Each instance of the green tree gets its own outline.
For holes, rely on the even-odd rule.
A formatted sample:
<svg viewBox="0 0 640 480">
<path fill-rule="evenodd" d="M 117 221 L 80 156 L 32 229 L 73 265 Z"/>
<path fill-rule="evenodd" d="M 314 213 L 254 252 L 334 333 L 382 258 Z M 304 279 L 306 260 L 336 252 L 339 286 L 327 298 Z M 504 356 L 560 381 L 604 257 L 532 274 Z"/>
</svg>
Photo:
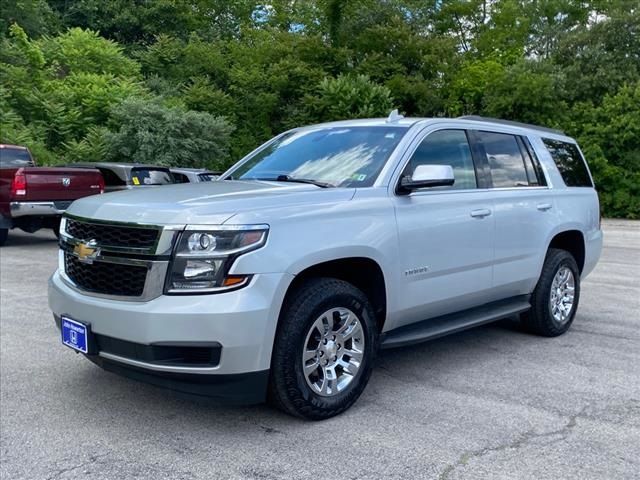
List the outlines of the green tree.
<svg viewBox="0 0 640 480">
<path fill-rule="evenodd" d="M 367 77 L 363 75 L 352 76 L 348 75 L 341 75 L 336 78 L 328 78 L 321 81 L 315 94 L 311 96 L 308 101 L 313 115 L 322 121 L 355 118 L 369 118 L 387 116 L 392 109 L 394 104 L 389 89 L 373 82 Z"/>
<path fill-rule="evenodd" d="M 223 168 L 227 161 L 229 138 L 232 128 L 225 120 L 203 112 L 186 111 L 175 107 L 166 107 L 159 103 L 131 98 L 113 109 L 113 123 L 118 126 L 116 130 L 105 134 L 106 156 L 112 160 L 138 162 L 171 166 Z"/>
</svg>

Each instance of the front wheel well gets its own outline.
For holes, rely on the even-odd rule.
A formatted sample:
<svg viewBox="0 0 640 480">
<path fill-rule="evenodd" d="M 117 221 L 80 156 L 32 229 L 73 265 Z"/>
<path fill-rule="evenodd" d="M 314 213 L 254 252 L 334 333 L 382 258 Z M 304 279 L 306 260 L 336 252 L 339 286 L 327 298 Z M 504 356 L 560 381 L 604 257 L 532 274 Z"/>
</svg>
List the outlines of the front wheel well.
<svg viewBox="0 0 640 480">
<path fill-rule="evenodd" d="M 574 258 L 578 266 L 580 274 L 583 271 L 585 258 L 585 245 L 583 233 L 574 229 L 556 234 L 551 241 L 548 248 L 562 249 L 570 253 Z"/>
<path fill-rule="evenodd" d="M 288 289 L 285 299 L 308 279 L 324 277 L 335 278 L 348 282 L 363 292 L 369 300 L 376 314 L 376 323 L 380 333 L 385 323 L 387 309 L 385 280 L 382 270 L 378 263 L 370 258 L 362 257 L 351 257 L 338 259 L 317 264 L 309 267 L 297 274 Z"/>
</svg>

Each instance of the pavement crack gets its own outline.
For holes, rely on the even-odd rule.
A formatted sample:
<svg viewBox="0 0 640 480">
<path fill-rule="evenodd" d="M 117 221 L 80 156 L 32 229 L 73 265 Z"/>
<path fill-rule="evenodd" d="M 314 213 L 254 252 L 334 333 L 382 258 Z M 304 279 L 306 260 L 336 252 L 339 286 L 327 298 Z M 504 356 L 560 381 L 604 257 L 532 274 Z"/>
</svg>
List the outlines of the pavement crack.
<svg viewBox="0 0 640 480">
<path fill-rule="evenodd" d="M 575 426 L 579 417 L 583 415 L 587 407 L 585 407 L 578 413 L 570 416 L 565 424 L 561 427 L 557 429 L 545 432 L 537 433 L 534 431 L 527 431 L 512 441 L 501 444 L 491 447 L 485 447 L 480 449 L 463 452 L 457 461 L 447 466 L 438 477 L 438 480 L 448 480 L 456 469 L 466 465 L 472 460 L 493 453 L 497 453 L 514 449 L 518 449 L 528 444 L 537 439 L 555 437 L 552 443 L 564 440 Z"/>
<path fill-rule="evenodd" d="M 105 457 L 109 455 L 109 453 L 105 453 L 105 454 L 89 456 L 88 460 L 76 465 L 59 469 L 56 470 L 53 474 L 49 476 L 46 480 L 53 480 L 59 478 L 66 473 L 82 468 L 86 466 L 95 463 L 99 459 Z"/>
</svg>

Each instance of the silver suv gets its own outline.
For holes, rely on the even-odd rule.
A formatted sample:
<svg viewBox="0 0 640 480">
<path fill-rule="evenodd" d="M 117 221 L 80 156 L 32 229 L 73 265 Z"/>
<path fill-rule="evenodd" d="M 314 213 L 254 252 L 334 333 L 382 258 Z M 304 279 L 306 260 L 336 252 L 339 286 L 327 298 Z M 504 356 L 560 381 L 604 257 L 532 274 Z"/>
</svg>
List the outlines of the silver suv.
<svg viewBox="0 0 640 480">
<path fill-rule="evenodd" d="M 454 119 L 408 119 L 393 113 L 389 118 L 328 123 L 286 131 L 245 157 L 215 182 L 132 190 L 81 199 L 69 208 L 61 226 L 59 267 L 50 280 L 49 299 L 63 342 L 106 370 L 184 392 L 247 403 L 269 400 L 286 412 L 311 419 L 325 419 L 348 409 L 367 385 L 378 348 L 402 347 L 518 314 L 527 330 L 546 337 L 565 333 L 575 318 L 582 279 L 596 266 L 602 244 L 598 198 L 587 166 L 575 141 L 559 131 L 477 117 Z"/>
</svg>

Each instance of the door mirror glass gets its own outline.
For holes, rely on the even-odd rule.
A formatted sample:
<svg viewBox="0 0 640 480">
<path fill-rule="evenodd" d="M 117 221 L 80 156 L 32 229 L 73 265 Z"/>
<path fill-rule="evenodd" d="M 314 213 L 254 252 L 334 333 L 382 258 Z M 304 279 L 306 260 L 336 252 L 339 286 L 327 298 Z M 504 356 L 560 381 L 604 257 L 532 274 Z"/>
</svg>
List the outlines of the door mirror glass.
<svg viewBox="0 0 640 480">
<path fill-rule="evenodd" d="M 412 175 L 403 178 L 400 185 L 401 189 L 404 193 L 409 193 L 414 190 L 423 188 L 449 186 L 453 185 L 455 181 L 453 169 L 450 165 L 419 165 L 415 167 Z"/>
</svg>

